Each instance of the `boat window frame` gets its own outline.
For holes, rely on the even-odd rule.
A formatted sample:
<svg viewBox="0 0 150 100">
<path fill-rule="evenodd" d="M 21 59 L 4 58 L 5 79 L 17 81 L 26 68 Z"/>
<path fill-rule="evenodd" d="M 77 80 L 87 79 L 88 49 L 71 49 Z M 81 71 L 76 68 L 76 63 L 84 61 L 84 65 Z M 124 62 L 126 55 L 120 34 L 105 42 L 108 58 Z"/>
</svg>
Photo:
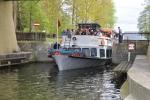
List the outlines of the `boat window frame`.
<svg viewBox="0 0 150 100">
<path fill-rule="evenodd" d="M 112 49 L 106 49 L 106 56 L 107 58 L 112 57 Z"/>
<path fill-rule="evenodd" d="M 110 57 L 112 57 L 112 49 L 110 49 Z"/>
<path fill-rule="evenodd" d="M 92 48 L 91 47 L 90 53 L 91 57 L 96 57 L 97 56 L 97 48 Z M 92 53 L 92 49 L 94 50 L 95 49 L 94 54 L 94 55 L 92 55 L 93 51 Z M 96 55 L 95 55 L 95 54 L 96 54 Z"/>
<path fill-rule="evenodd" d="M 81 48 L 68 48 L 68 51 L 79 52 L 81 52 Z M 80 51 L 74 51 L 78 49 Z"/>
<path fill-rule="evenodd" d="M 82 49 L 81 53 L 82 51 L 83 55 L 88 57 L 92 54 L 90 54 L 90 49 L 89 48 L 82 48 Z M 84 50 L 87 49 L 88 51 L 88 55 L 85 54 L 85 52 L 83 52 L 83 50 Z"/>
<path fill-rule="evenodd" d="M 68 48 L 62 48 L 63 50 L 68 51 Z"/>
<path fill-rule="evenodd" d="M 106 56 L 105 53 L 105 49 L 99 49 L 100 57 L 101 58 Z M 103 57 L 101 52 L 101 51 L 103 51 Z"/>
<path fill-rule="evenodd" d="M 110 49 L 106 49 L 106 57 L 109 58 L 110 56 Z"/>
</svg>

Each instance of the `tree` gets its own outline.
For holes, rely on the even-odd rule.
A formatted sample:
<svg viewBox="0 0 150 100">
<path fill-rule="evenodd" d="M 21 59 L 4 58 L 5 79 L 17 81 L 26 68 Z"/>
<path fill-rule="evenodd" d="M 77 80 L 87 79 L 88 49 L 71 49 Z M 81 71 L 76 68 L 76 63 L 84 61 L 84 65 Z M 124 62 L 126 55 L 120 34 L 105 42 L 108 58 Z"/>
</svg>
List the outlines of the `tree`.
<svg viewBox="0 0 150 100">
<path fill-rule="evenodd" d="M 38 1 L 19 1 L 19 12 L 18 17 L 19 15 L 18 21 L 18 25 L 20 30 L 23 31 L 30 31 L 30 30 L 34 31 L 31 26 L 32 26 L 32 23 L 36 20 L 41 23 L 39 31 L 46 30 L 46 32 L 55 33 L 56 33 L 57 26 L 57 20 L 59 19 L 61 23 L 60 31 L 64 30 L 67 28 L 72 29 L 70 28 L 75 28 L 75 26 L 77 23 L 96 22 L 100 24 L 104 27 L 113 27 L 115 20 L 114 12 L 115 12 L 112 0 L 42 0 Z"/>
<path fill-rule="evenodd" d="M 72 14 L 72 23 L 76 23 L 74 24 L 81 22 L 79 23 L 84 22 L 82 23 L 91 22 L 96 22 L 100 24 L 102 25 L 100 26 L 107 27 L 113 27 L 114 23 L 115 23 L 115 19 L 114 12 L 115 12 L 114 7 L 112 0 L 65 0 L 70 3 L 67 4 L 71 5 L 70 8 L 72 10 L 70 10 Z"/>
<path fill-rule="evenodd" d="M 42 8 L 41 3 L 40 1 L 18 1 L 18 22 L 17 27 L 18 25 L 18 31 L 22 31 L 26 32 L 29 31 L 27 32 L 36 31 L 46 31 L 47 29 L 47 20 L 46 15 Z M 40 25 L 36 30 L 34 27 L 34 23 L 39 23 Z"/>
<path fill-rule="evenodd" d="M 144 9 L 140 14 L 140 15 L 138 19 L 138 25 L 139 31 L 144 32 L 150 32 L 150 0 L 146 0 L 145 2 L 146 4 Z"/>
</svg>

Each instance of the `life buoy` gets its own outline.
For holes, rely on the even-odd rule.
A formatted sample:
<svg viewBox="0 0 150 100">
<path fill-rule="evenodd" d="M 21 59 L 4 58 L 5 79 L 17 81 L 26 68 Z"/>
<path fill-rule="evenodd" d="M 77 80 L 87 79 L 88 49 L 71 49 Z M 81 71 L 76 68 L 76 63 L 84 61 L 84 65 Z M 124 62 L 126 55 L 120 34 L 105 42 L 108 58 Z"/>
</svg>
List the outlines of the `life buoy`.
<svg viewBox="0 0 150 100">
<path fill-rule="evenodd" d="M 75 41 L 78 39 L 75 37 L 73 37 L 72 40 Z"/>
</svg>

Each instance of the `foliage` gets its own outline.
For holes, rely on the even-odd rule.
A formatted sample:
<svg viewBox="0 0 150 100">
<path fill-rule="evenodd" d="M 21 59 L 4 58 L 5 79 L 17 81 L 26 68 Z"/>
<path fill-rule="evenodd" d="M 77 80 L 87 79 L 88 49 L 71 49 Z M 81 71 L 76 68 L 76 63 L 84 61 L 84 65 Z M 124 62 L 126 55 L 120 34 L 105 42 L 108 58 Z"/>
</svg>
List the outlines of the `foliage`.
<svg viewBox="0 0 150 100">
<path fill-rule="evenodd" d="M 18 1 L 18 23 L 17 27 L 19 31 L 45 31 L 51 33 L 56 33 L 57 27 L 57 21 L 59 20 L 61 24 L 60 31 L 64 30 L 68 28 L 71 29 L 71 28 L 75 28 L 75 26 L 77 23 L 96 22 L 100 24 L 101 26 L 106 27 L 113 27 L 115 20 L 114 11 L 115 13 L 114 6 L 112 0 L 43 0 L 37 1 L 31 0 L 33 1 Z M 40 26 L 35 28 L 33 24 L 33 23 L 37 22 L 40 23 Z"/>
<path fill-rule="evenodd" d="M 44 12 L 42 11 L 44 10 L 40 8 L 42 8 L 40 2 L 36 1 L 19 1 L 18 4 L 18 23 L 17 28 L 18 26 L 18 31 L 43 31 L 46 30 L 46 26 L 48 25 L 47 20 L 47 19 Z M 41 25 L 37 26 L 34 26 L 34 23 L 38 23 Z M 31 27 L 31 30 L 30 29 Z"/>
<path fill-rule="evenodd" d="M 146 4 L 144 9 L 140 14 L 138 21 L 138 25 L 139 31 L 144 32 L 150 32 L 150 0 L 146 0 L 145 3 Z"/>
<path fill-rule="evenodd" d="M 114 12 L 115 12 L 112 0 L 69 0 L 73 3 L 69 3 L 73 5 L 71 6 L 72 10 L 72 19 L 73 17 L 72 22 L 73 20 L 75 24 L 81 22 L 79 23 L 83 22 L 85 23 L 88 22 L 96 22 L 100 24 L 101 26 L 106 27 L 113 27 L 114 23 L 115 23 L 115 19 Z"/>
</svg>

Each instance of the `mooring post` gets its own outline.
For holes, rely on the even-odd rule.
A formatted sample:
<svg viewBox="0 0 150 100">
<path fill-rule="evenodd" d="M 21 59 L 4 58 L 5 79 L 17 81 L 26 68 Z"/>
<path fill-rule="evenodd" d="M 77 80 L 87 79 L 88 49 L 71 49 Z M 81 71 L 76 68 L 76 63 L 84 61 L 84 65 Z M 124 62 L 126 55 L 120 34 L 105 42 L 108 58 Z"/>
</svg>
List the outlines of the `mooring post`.
<svg viewBox="0 0 150 100">
<path fill-rule="evenodd" d="M 131 56 L 131 52 L 128 52 L 128 63 L 130 60 Z"/>
</svg>

